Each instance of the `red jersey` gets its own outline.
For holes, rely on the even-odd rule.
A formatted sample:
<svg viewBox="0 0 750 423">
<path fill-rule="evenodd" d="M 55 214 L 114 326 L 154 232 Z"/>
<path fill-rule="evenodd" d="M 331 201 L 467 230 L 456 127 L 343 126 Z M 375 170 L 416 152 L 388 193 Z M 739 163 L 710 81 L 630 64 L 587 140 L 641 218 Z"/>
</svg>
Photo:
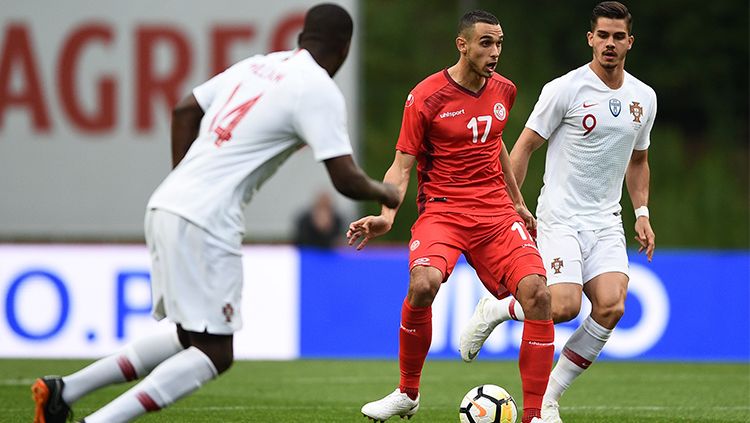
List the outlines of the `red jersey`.
<svg viewBox="0 0 750 423">
<path fill-rule="evenodd" d="M 446 69 L 428 77 L 417 85 L 408 96 L 405 106 L 401 129 L 396 149 L 417 158 L 418 183 L 417 205 L 420 215 L 425 211 L 454 212 L 477 215 L 497 215 L 516 212 L 507 192 L 502 166 L 499 159 L 502 148 L 502 133 L 516 95 L 516 87 L 511 81 L 495 73 L 486 82 L 480 91 L 475 93 L 462 87 L 452 79 Z"/>
</svg>

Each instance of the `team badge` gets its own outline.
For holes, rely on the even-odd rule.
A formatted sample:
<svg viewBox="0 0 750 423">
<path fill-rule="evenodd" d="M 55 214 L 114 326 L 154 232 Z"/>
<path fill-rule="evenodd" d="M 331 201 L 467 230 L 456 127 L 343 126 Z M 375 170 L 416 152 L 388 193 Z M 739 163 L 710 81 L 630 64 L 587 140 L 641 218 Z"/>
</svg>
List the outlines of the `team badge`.
<svg viewBox="0 0 750 423">
<path fill-rule="evenodd" d="M 633 122 L 640 123 L 641 123 L 640 119 L 643 114 L 643 109 L 640 105 L 639 102 L 633 101 L 629 107 L 631 115 L 633 116 Z"/>
<path fill-rule="evenodd" d="M 613 116 L 615 117 L 619 116 L 619 115 L 621 111 L 621 102 L 617 99 L 610 99 L 609 102 L 609 108 Z"/>
<path fill-rule="evenodd" d="M 414 102 L 414 96 L 410 93 L 409 93 L 406 100 L 405 105 L 405 107 L 410 107 Z"/>
<path fill-rule="evenodd" d="M 234 310 L 231 304 L 230 303 L 226 303 L 222 309 L 222 312 L 225 317 L 225 321 L 226 323 L 230 323 L 233 315 L 234 315 Z"/>
<path fill-rule="evenodd" d="M 410 248 L 410 250 L 413 251 L 417 249 L 420 245 L 420 241 L 419 240 L 415 240 L 411 243 Z"/>
<path fill-rule="evenodd" d="M 558 258 L 553 259 L 551 263 L 551 269 L 553 269 L 555 274 L 560 274 L 562 269 L 564 265 L 562 259 L 558 257 Z"/>
<path fill-rule="evenodd" d="M 494 114 L 496 118 L 500 121 L 504 121 L 506 118 L 507 114 L 505 106 L 501 103 L 496 103 L 494 106 Z"/>
</svg>

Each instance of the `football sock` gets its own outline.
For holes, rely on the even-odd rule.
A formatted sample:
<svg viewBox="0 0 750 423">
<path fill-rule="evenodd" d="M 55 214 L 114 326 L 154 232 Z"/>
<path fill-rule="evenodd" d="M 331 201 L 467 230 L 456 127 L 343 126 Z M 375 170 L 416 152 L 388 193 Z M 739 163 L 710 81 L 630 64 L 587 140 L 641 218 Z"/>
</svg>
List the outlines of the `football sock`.
<svg viewBox="0 0 750 423">
<path fill-rule="evenodd" d="M 158 364 L 182 350 L 183 348 L 178 339 L 176 331 L 165 333 L 157 334 L 134 341 L 118 352 L 97 361 L 77 372 L 63 378 L 65 385 L 62 394 L 63 400 L 69 405 L 95 389 L 112 384 L 134 380 L 145 376 Z"/>
<path fill-rule="evenodd" d="M 432 334 L 432 320 L 431 307 L 412 307 L 405 299 L 402 307 L 401 324 L 399 332 L 399 344 L 400 388 L 401 392 L 405 393 L 413 400 L 417 398 L 422 370 L 430 346 Z"/>
<path fill-rule="evenodd" d="M 552 320 L 526 320 L 524 324 L 519 357 L 519 366 L 522 383 L 523 397 L 523 414 L 522 423 L 527 423 L 534 417 L 540 417 L 540 411 L 554 356 L 554 328 Z"/>
<path fill-rule="evenodd" d="M 199 388 L 206 382 L 216 377 L 218 373 L 209 357 L 196 347 L 190 347 L 168 359 L 155 368 L 148 377 L 94 413 L 85 418 L 86 423 L 108 423 L 127 422 L 147 412 L 157 411 L 192 393 Z"/>
<path fill-rule="evenodd" d="M 525 320 L 525 315 L 521 306 L 511 295 L 503 299 L 491 301 L 486 304 L 489 306 L 484 309 L 485 319 L 489 321 L 495 321 L 499 323 L 511 320 L 521 321 Z"/>
<path fill-rule="evenodd" d="M 589 367 L 598 356 L 613 331 L 604 327 L 595 322 L 592 317 L 588 316 L 577 330 L 571 336 L 565 345 L 556 365 L 551 373 L 544 400 L 558 402 L 563 394 L 580 374 Z"/>
</svg>

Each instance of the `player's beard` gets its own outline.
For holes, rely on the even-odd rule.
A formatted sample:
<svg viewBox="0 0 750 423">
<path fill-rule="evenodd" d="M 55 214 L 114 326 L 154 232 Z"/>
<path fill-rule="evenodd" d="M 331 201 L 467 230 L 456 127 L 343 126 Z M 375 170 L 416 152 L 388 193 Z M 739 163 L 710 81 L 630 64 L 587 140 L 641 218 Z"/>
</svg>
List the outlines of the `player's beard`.
<svg viewBox="0 0 750 423">
<path fill-rule="evenodd" d="M 616 55 L 613 60 L 608 60 L 608 57 L 604 55 L 609 50 L 604 50 L 599 57 L 599 62 L 601 67 L 605 69 L 614 69 L 618 67 L 624 60 L 624 55 L 620 55 L 615 52 Z"/>
<path fill-rule="evenodd" d="M 485 78 L 490 78 L 494 72 L 494 68 L 491 70 L 487 69 L 487 67 L 490 62 L 485 62 L 485 64 L 481 66 L 476 63 L 477 62 L 471 61 L 470 60 L 470 64 L 473 71 L 478 75 Z"/>
</svg>

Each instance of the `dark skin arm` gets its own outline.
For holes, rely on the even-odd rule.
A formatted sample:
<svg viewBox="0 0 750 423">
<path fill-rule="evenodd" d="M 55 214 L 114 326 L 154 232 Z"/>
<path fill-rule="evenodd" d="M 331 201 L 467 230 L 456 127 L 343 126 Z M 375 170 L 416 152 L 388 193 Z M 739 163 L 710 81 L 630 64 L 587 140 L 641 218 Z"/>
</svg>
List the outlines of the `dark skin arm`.
<svg viewBox="0 0 750 423">
<path fill-rule="evenodd" d="M 385 206 L 391 208 L 396 208 L 400 202 L 400 196 L 395 186 L 378 182 L 368 177 L 355 163 L 351 155 L 346 155 L 325 160 L 324 162 L 332 182 L 337 191 L 350 198 L 357 200 L 376 200 Z"/>
<path fill-rule="evenodd" d="M 171 135 L 172 167 L 176 167 L 184 157 L 192 144 L 198 136 L 200 125 L 204 112 L 193 95 L 191 94 L 181 100 L 174 108 L 172 112 Z"/>
</svg>

